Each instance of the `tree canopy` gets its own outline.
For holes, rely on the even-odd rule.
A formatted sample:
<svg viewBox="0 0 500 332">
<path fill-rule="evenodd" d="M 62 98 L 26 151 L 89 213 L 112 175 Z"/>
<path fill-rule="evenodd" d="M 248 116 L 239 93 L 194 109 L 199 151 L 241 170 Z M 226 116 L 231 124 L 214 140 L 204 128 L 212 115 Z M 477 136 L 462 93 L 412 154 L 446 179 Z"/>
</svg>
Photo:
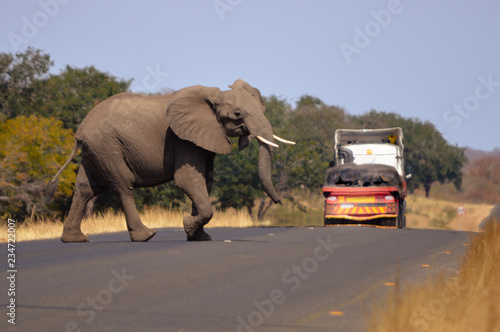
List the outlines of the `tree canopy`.
<svg viewBox="0 0 500 332">
<path fill-rule="evenodd" d="M 58 74 L 48 74 L 53 62 L 48 54 L 33 48 L 29 48 L 24 52 L 14 54 L 0 53 L 0 200 L 1 214 L 29 214 L 34 211 L 48 213 L 53 209 L 63 213 L 68 206 L 79 157 L 62 175 L 56 202 L 49 207 L 43 205 L 41 197 L 45 184 L 57 171 L 69 154 L 73 143 L 73 133 L 89 111 L 102 100 L 118 93 L 128 91 L 132 80 L 121 79 L 92 67 L 78 68 L 67 66 Z M 334 156 L 333 145 L 335 131 L 340 128 L 369 128 L 402 127 L 404 132 L 405 158 L 407 170 L 414 176 L 408 183 L 410 191 L 423 187 L 428 196 L 433 183 L 452 182 L 459 190 L 462 183 L 462 167 L 467 162 L 463 148 L 449 144 L 432 123 L 413 118 L 405 118 L 398 114 L 373 110 L 361 115 L 351 115 L 339 107 L 325 104 L 320 98 L 306 94 L 299 98 L 294 107 L 285 99 L 276 96 L 262 97 L 266 107 L 266 113 L 276 135 L 297 142 L 294 146 L 280 144 L 280 148 L 274 149 L 273 164 L 273 178 L 277 188 L 285 198 L 292 199 L 288 193 L 298 188 L 312 192 L 320 192 L 328 165 Z M 255 216 L 253 209 L 258 202 L 259 209 L 257 217 L 261 218 L 270 204 L 270 200 L 264 193 L 258 174 L 258 143 L 254 142 L 246 149 L 239 151 L 234 140 L 232 155 L 218 155 L 215 160 L 215 183 L 212 191 L 215 206 L 222 210 L 229 208 L 246 209 Z M 174 207 L 182 205 L 185 197 L 172 183 L 152 188 L 140 188 L 135 191 L 135 198 L 138 206 L 155 205 Z M 120 208 L 118 200 L 108 193 L 102 193 L 96 204 L 97 208 L 113 207 Z M 475 165 L 474 172 L 484 172 L 493 181 L 497 181 L 494 170 L 488 170 L 488 161 Z"/>
<path fill-rule="evenodd" d="M 21 115 L 28 115 L 34 113 L 32 103 L 35 96 L 39 93 L 36 90 L 36 85 L 38 81 L 42 80 L 48 76 L 48 72 L 53 63 L 48 54 L 43 54 L 41 50 L 28 48 L 26 52 L 19 52 L 14 55 L 7 53 L 0 53 L 0 118 L 10 118 Z"/>
<path fill-rule="evenodd" d="M 53 118 L 45 118 L 32 115 L 28 117 L 20 116 L 0 122 L 0 205 L 2 209 L 2 214 L 21 215 L 37 212 L 51 213 L 51 207 L 44 206 L 43 195 L 46 184 L 63 164 L 70 153 L 74 142 L 74 136 L 72 131 L 62 127 L 62 122 Z M 55 202 L 65 199 L 72 194 L 75 178 L 76 164 L 71 164 L 61 175 L 55 198 Z"/>
<path fill-rule="evenodd" d="M 52 116 L 56 117 L 62 121 L 65 128 L 71 128 L 76 132 L 78 125 L 92 108 L 102 101 L 116 94 L 127 91 L 132 81 L 120 80 L 109 74 L 101 72 L 92 66 L 80 69 L 67 66 L 59 75 L 52 75 L 47 79 L 37 81 L 37 90 L 43 92 L 38 97 L 34 103 L 33 112 L 45 116 Z"/>
<path fill-rule="evenodd" d="M 63 164 L 73 145 L 74 133 L 85 116 L 95 105 L 113 95 L 128 90 L 131 80 L 122 80 L 91 67 L 79 69 L 68 66 L 58 75 L 48 73 L 53 63 L 49 55 L 38 49 L 29 48 L 25 51 L 14 54 L 0 53 L 0 121 L 2 138 L 0 156 L 3 172 L 0 186 L 1 214 L 30 214 L 34 211 L 48 213 L 53 209 L 63 213 L 69 207 L 68 200 L 72 193 L 75 174 L 79 158 L 66 169 L 61 182 L 58 187 L 59 191 L 50 207 L 44 206 L 42 196 L 46 181 L 57 172 L 58 168 Z"/>
<path fill-rule="evenodd" d="M 80 69 L 68 66 L 58 75 L 48 73 L 53 63 L 49 55 L 44 53 L 40 50 L 29 48 L 25 53 L 10 54 L 0 53 L 0 113 L 3 118 L 11 118 L 22 115 L 28 116 L 32 114 L 47 117 L 54 117 L 62 121 L 65 128 L 71 128 L 75 132 L 79 124 L 90 110 L 100 102 L 118 93 L 127 91 L 132 81 L 119 79 L 107 73 L 102 72 L 91 66 Z"/>
</svg>

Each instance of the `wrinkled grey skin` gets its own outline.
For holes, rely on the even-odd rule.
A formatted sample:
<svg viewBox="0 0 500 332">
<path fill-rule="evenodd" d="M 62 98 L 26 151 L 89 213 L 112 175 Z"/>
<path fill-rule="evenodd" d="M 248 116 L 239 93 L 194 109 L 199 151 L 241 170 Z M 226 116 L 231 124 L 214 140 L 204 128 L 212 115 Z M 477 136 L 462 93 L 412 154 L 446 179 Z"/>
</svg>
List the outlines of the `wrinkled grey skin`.
<svg viewBox="0 0 500 332">
<path fill-rule="evenodd" d="M 402 180 L 396 169 L 390 166 L 378 164 L 373 164 L 357 165 L 353 163 L 344 164 L 332 167 L 327 170 L 325 181 L 325 186 L 345 185 L 346 186 L 397 186 L 400 190 L 402 187 Z"/>
<path fill-rule="evenodd" d="M 55 189 L 59 174 L 74 156 L 78 148 L 82 147 L 82 163 L 78 171 L 72 205 L 66 220 L 61 240 L 65 242 L 85 242 L 89 240 L 82 232 L 80 226 L 87 202 L 108 188 L 118 195 L 123 206 L 129 233 L 132 241 L 147 241 L 156 233 L 142 223 L 133 198 L 133 188 L 158 185 L 173 180 L 178 188 L 185 192 L 192 202 L 192 214 L 184 217 L 183 223 L 189 241 L 212 240 L 202 227 L 212 219 L 213 211 L 209 197 L 213 181 L 215 153 L 231 153 L 231 145 L 228 137 L 239 137 L 240 150 L 248 145 L 251 137 L 259 135 L 274 143 L 272 128 L 263 112 L 265 108 L 259 91 L 242 80 L 238 80 L 227 91 L 201 86 L 188 87 L 164 96 L 148 96 L 132 93 L 125 93 L 114 96 L 97 105 L 84 119 L 76 132 L 74 149 L 67 162 L 49 184 L 47 189 L 48 197 Z M 259 173 L 265 190 L 275 203 L 280 202 L 280 196 L 274 188 L 271 177 L 272 152 L 270 146 L 260 142 Z"/>
</svg>

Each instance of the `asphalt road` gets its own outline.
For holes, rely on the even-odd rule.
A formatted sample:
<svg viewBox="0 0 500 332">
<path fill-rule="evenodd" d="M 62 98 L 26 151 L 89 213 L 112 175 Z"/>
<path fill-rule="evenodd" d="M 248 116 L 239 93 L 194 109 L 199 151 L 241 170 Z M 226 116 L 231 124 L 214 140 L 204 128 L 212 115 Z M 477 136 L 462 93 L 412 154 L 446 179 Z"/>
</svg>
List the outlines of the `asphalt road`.
<svg viewBox="0 0 500 332">
<path fill-rule="evenodd" d="M 186 242 L 183 229 L 159 229 L 157 235 L 148 243 L 130 243 L 127 232 L 91 236 L 91 243 L 63 244 L 58 239 L 18 243 L 16 249 L 17 270 L 15 283 L 16 325 L 8 324 L 9 274 L 2 269 L 0 330 L 19 331 L 364 331 L 368 309 L 396 283 L 402 284 L 425 279 L 428 274 L 438 270 L 455 271 L 469 237 L 466 232 L 431 230 L 406 230 L 343 226 L 323 228 L 247 228 L 242 229 L 220 228 L 208 229 L 215 241 L 198 243 Z M 7 249 L 4 243 L 2 249 L 7 261 Z"/>
</svg>

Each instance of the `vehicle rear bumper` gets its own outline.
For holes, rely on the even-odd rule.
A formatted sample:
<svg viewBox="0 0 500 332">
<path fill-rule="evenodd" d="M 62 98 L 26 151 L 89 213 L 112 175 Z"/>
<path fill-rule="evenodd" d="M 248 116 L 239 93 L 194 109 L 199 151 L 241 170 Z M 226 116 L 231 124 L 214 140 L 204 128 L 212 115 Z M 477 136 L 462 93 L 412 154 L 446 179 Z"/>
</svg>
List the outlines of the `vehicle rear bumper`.
<svg viewBox="0 0 500 332">
<path fill-rule="evenodd" d="M 339 214 L 337 215 L 325 215 L 325 219 L 330 219 L 333 224 L 337 220 L 341 220 L 362 221 L 368 221 L 377 219 L 382 218 L 397 218 L 397 214 L 386 214 L 368 215 L 364 215 L 360 216 L 352 215 Z"/>
<path fill-rule="evenodd" d="M 324 212 L 325 224 L 332 224 L 353 222 L 360 223 L 372 221 L 379 219 L 394 219 L 398 217 L 399 202 L 402 198 L 397 187 L 323 187 L 323 192 L 325 199 L 325 208 Z"/>
</svg>

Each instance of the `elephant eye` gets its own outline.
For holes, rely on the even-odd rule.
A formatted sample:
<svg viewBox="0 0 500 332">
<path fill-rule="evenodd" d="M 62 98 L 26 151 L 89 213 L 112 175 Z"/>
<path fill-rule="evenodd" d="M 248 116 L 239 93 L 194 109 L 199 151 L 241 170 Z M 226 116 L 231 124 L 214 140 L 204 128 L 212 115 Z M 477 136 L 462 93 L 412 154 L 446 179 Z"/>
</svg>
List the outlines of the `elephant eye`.
<svg viewBox="0 0 500 332">
<path fill-rule="evenodd" d="M 242 115 L 240 110 L 238 108 L 234 113 L 236 117 L 241 117 L 241 115 Z"/>
</svg>

